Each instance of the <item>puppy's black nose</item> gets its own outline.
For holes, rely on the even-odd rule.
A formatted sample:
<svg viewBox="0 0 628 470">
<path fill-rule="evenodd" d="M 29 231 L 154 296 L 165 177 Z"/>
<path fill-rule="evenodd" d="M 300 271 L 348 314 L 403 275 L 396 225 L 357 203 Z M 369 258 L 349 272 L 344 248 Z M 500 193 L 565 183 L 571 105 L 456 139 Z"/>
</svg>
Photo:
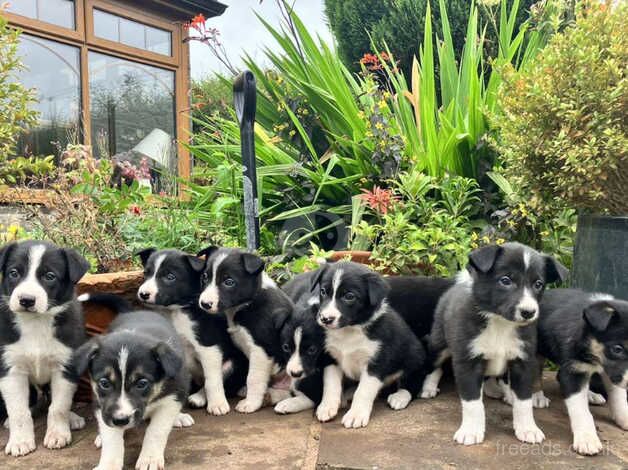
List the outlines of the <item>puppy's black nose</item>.
<svg viewBox="0 0 628 470">
<path fill-rule="evenodd" d="M 128 425 L 130 421 L 130 417 L 118 418 L 114 418 L 116 417 L 112 418 L 112 423 L 116 426 L 124 426 Z"/>
<path fill-rule="evenodd" d="M 526 309 L 521 309 L 520 311 L 521 317 L 527 320 L 528 320 L 534 317 L 536 313 L 536 310 Z"/>
<path fill-rule="evenodd" d="M 293 378 L 299 378 L 303 376 L 303 371 L 291 371 L 290 374 Z"/>
<path fill-rule="evenodd" d="M 36 301 L 35 297 L 33 296 L 27 295 L 23 295 L 19 297 L 19 305 L 25 308 L 30 308 L 34 306 Z"/>
<path fill-rule="evenodd" d="M 200 302 L 201 308 L 202 308 L 206 310 L 210 310 L 212 307 L 213 306 L 213 302 L 203 301 Z"/>
<path fill-rule="evenodd" d="M 322 323 L 327 325 L 331 324 L 334 320 L 334 318 L 330 317 L 325 317 L 321 316 L 321 321 Z"/>
<path fill-rule="evenodd" d="M 145 300 L 149 299 L 151 293 L 141 292 L 140 291 L 139 296 L 141 300 Z"/>
</svg>

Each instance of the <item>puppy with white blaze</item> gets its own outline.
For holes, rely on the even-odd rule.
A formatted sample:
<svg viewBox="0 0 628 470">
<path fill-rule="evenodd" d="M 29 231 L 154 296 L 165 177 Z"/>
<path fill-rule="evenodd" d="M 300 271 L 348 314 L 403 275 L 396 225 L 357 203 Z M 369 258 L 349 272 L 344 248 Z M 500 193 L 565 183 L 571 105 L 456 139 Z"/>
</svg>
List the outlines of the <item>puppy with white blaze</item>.
<svg viewBox="0 0 628 470">
<path fill-rule="evenodd" d="M 146 420 L 150 420 L 146 430 L 139 457 L 134 468 L 138 470 L 162 470 L 165 465 L 164 452 L 170 432 L 186 400 L 190 377 L 183 365 L 184 357 L 183 346 L 170 322 L 157 313 L 145 311 L 122 313 L 112 322 L 106 335 L 93 338 L 76 351 L 74 358 L 76 373 L 80 375 L 88 371 L 94 395 L 95 415 L 98 423 L 101 448 L 101 455 L 97 470 L 122 470 L 124 462 L 124 435 L 127 430 L 136 427 Z"/>
<path fill-rule="evenodd" d="M 0 268 L 2 272 L 2 295 L 0 301 L 0 393 L 6 404 L 10 434 L 5 450 L 7 454 L 14 456 L 26 455 L 36 449 L 33 420 L 29 406 L 29 383 L 38 386 L 50 384 L 51 402 L 48 411 L 47 428 L 43 446 L 52 449 L 66 447 L 71 441 L 71 429 L 81 429 L 86 422 L 71 412 L 72 399 L 76 389 L 78 378 L 71 370 L 70 365 L 73 351 L 86 341 L 82 309 L 75 296 L 75 285 L 89 268 L 88 262 L 74 250 L 39 241 L 24 241 L 3 246 L 0 250 Z"/>
<path fill-rule="evenodd" d="M 249 368 L 246 380 L 247 396 L 236 405 L 236 411 L 244 413 L 254 412 L 261 408 L 272 374 L 279 372 L 282 358 L 280 343 L 280 331 L 294 308 L 291 301 L 264 272 L 264 262 L 259 256 L 237 249 L 229 249 L 210 247 L 198 254 L 206 254 L 207 259 L 202 278 L 203 289 L 199 298 L 199 306 L 210 315 L 224 314 L 227 320 L 229 333 L 234 343 L 249 359 Z"/>
<path fill-rule="evenodd" d="M 407 324 L 389 304 L 387 298 L 390 287 L 382 277 L 365 266 L 350 262 L 339 262 L 324 266 L 318 272 L 312 283 L 320 298 L 320 309 L 318 313 L 318 322 L 325 330 L 325 351 L 336 361 L 323 369 L 324 386 L 322 399 L 317 409 L 317 416 L 320 421 L 328 421 L 335 417 L 341 404 L 343 376 L 359 382 L 350 408 L 342 418 L 342 424 L 348 428 L 365 427 L 369 421 L 374 401 L 383 387 L 396 384 L 398 390 L 387 397 L 388 405 L 395 410 L 404 409 L 418 392 L 422 381 L 422 369 L 425 359 L 425 351 L 419 340 L 412 332 Z"/>
<path fill-rule="evenodd" d="M 553 289 L 546 293 L 541 304 L 541 316 L 539 322 L 539 353 L 559 366 L 558 379 L 569 417 L 573 436 L 573 447 L 576 452 L 586 455 L 598 454 L 603 448 L 587 403 L 590 398 L 589 385 L 592 375 L 596 373 L 601 376 L 607 395 L 611 415 L 616 424 L 624 430 L 628 430 L 628 403 L 627 398 L 628 376 L 628 301 L 617 299 L 607 294 L 593 294 L 574 289 Z"/>
<path fill-rule="evenodd" d="M 568 271 L 556 260 L 519 243 L 507 243 L 501 246 L 495 245 L 485 246 L 470 253 L 468 269 L 461 273 L 456 284 L 447 291 L 438 304 L 429 343 L 429 351 L 432 370 L 423 384 L 422 397 L 431 398 L 437 394 L 439 381 L 442 375 L 441 364 L 451 357 L 456 384 L 462 405 L 462 422 L 453 439 L 460 444 L 471 445 L 483 442 L 485 433 L 485 413 L 482 397 L 484 378 L 508 375 L 513 394 L 513 424 L 516 437 L 523 442 L 538 443 L 543 441 L 544 435 L 535 422 L 533 415 L 532 388 L 538 374 L 536 357 L 537 343 L 537 320 L 539 316 L 539 306 L 546 284 L 564 280 Z"/>
<path fill-rule="evenodd" d="M 138 253 L 144 267 L 144 281 L 138 290 L 138 299 L 150 308 L 158 310 L 170 318 L 185 347 L 185 364 L 198 388 L 187 400 L 193 408 L 205 408 L 210 415 L 222 415 L 230 412 L 230 406 L 227 400 L 227 396 L 234 396 L 245 384 L 247 361 L 243 354 L 235 347 L 227 331 L 227 322 L 224 315 L 209 315 L 200 308 L 198 300 L 201 292 L 201 276 L 205 263 L 204 259 L 176 250 L 159 250 L 148 248 Z"/>
</svg>

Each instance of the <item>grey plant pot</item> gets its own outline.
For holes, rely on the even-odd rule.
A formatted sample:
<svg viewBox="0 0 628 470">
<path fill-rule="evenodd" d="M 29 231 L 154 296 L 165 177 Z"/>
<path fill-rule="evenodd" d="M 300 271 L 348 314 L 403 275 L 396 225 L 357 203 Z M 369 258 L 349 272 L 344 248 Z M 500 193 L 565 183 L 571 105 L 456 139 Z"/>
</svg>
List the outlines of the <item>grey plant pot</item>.
<svg viewBox="0 0 628 470">
<path fill-rule="evenodd" d="M 608 293 L 623 299 L 628 299 L 628 217 L 617 217 L 594 215 L 579 215 L 578 220 L 574 258 L 574 267 L 572 277 L 572 286 L 581 288 L 587 291 Z"/>
</svg>

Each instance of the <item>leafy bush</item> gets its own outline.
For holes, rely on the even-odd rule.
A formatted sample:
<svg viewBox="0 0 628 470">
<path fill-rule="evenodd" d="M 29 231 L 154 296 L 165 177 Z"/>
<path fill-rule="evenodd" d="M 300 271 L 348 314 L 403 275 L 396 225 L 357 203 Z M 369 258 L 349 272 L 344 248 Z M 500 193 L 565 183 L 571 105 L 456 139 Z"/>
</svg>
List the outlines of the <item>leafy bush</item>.
<svg viewBox="0 0 628 470">
<path fill-rule="evenodd" d="M 6 160 L 0 164 L 0 184 L 20 184 L 25 185 L 34 180 L 39 180 L 53 174 L 55 167 L 53 155 L 45 157 L 17 157 Z"/>
<path fill-rule="evenodd" d="M 2 16 L 2 8 L 0 4 L 0 165 L 13 154 L 16 140 L 23 128 L 36 124 L 38 114 L 30 108 L 35 101 L 35 95 L 33 91 L 27 89 L 17 81 L 17 73 L 23 69 L 23 65 L 17 53 L 20 32 L 10 27 L 6 18 Z"/>
<path fill-rule="evenodd" d="M 628 214 L 628 123 L 628 82 L 627 75 L 628 53 L 628 5 L 621 2 L 610 10 L 605 4 L 593 3 L 580 11 L 575 25 L 555 36 L 534 63 L 527 68 L 518 72 L 507 66 L 503 68 L 504 81 L 499 94 L 503 110 L 494 120 L 499 129 L 498 147 L 502 154 L 505 177 L 526 194 L 530 200 L 538 199 L 537 210 L 550 210 L 556 207 L 574 207 L 596 212 L 606 212 L 623 215 Z"/>
<path fill-rule="evenodd" d="M 231 83 L 219 77 L 214 76 L 192 81 L 191 92 L 192 114 L 197 117 L 205 115 L 218 115 L 228 119 L 231 115 L 233 107 L 233 96 Z M 199 129 L 194 129 L 195 133 Z"/>
</svg>

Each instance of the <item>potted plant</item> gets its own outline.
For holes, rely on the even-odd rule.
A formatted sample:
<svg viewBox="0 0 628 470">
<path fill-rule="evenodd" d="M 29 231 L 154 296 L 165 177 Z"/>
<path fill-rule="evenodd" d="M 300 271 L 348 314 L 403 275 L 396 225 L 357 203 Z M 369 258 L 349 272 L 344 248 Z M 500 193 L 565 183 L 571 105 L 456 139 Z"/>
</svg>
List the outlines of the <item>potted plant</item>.
<svg viewBox="0 0 628 470">
<path fill-rule="evenodd" d="M 604 3 L 584 3 L 577 15 L 575 23 L 553 37 L 543 52 L 531 66 L 517 73 L 510 69 L 505 71 L 503 84 L 499 94 L 502 110 L 496 122 L 499 128 L 499 143 L 506 177 L 524 190 L 533 206 L 540 212 L 554 213 L 566 207 L 577 208 L 579 212 L 572 285 L 591 291 L 607 292 L 625 298 L 628 291 L 628 209 L 628 83 L 626 69 L 628 54 L 627 4 L 620 2 L 614 6 Z"/>
</svg>

